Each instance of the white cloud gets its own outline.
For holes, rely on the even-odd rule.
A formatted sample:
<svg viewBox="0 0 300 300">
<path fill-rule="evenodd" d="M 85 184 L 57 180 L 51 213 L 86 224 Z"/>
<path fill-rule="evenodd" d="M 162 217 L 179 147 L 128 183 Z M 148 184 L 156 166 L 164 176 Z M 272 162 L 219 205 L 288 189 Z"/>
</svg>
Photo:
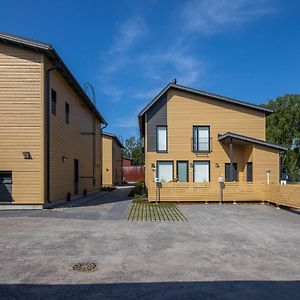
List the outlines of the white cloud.
<svg viewBox="0 0 300 300">
<path fill-rule="evenodd" d="M 204 67 L 203 63 L 198 60 L 193 54 L 189 53 L 188 49 L 183 47 L 179 42 L 176 47 L 163 51 L 158 51 L 151 53 L 143 55 L 140 62 L 145 74 L 155 80 L 164 81 L 170 81 L 175 78 L 177 79 L 178 83 L 188 85 L 197 82 L 200 78 L 204 71 Z"/>
<path fill-rule="evenodd" d="M 210 0 L 192 0 L 184 6 L 182 15 L 183 17 L 183 22 L 185 29 L 199 32 L 205 34 L 212 34 L 217 33 L 223 30 L 258 18 L 272 13 L 276 10 L 271 4 L 269 0 Z"/>
<path fill-rule="evenodd" d="M 105 73 L 120 71 L 120 68 L 127 64 L 129 60 L 129 55 L 128 53 L 137 42 L 143 36 L 145 27 L 143 20 L 139 17 L 132 17 L 119 26 L 118 32 L 114 38 L 112 45 L 104 56 L 103 59 L 104 63 L 102 66 L 102 72 Z"/>
</svg>

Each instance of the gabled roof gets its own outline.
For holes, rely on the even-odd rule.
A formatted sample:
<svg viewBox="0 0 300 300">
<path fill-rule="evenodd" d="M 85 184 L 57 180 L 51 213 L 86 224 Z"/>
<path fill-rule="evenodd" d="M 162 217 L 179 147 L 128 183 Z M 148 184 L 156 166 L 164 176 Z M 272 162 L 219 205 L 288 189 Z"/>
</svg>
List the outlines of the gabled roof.
<svg viewBox="0 0 300 300">
<path fill-rule="evenodd" d="M 231 139 L 240 141 L 242 142 L 251 143 L 263 146 L 268 147 L 282 151 L 286 151 L 288 149 L 282 146 L 270 143 L 265 141 L 250 137 L 234 133 L 228 132 L 227 133 L 219 135 L 218 140 L 221 142 L 229 142 Z"/>
<path fill-rule="evenodd" d="M 102 135 L 113 138 L 114 139 L 115 139 L 117 143 L 118 143 L 121 148 L 124 148 L 123 144 L 121 142 L 118 137 L 114 134 L 106 132 L 102 132 Z"/>
<path fill-rule="evenodd" d="M 0 32 L 0 43 L 12 46 L 30 50 L 38 52 L 44 54 L 54 66 L 57 66 L 57 69 L 68 83 L 78 95 L 85 103 L 88 107 L 95 115 L 99 121 L 103 124 L 107 124 L 107 123 L 99 111 L 95 106 L 88 96 L 84 91 L 81 86 L 70 71 L 51 44 L 15 35 Z"/>
<path fill-rule="evenodd" d="M 243 101 L 230 98 L 207 92 L 187 87 L 173 83 L 169 83 L 138 115 L 139 119 L 140 130 L 141 132 L 143 131 L 143 127 L 142 120 L 145 114 L 162 96 L 171 89 L 173 89 L 189 93 L 196 95 L 204 96 L 209 98 L 225 102 L 240 106 L 246 107 L 252 109 L 263 112 L 267 115 L 271 114 L 275 111 L 254 104 Z"/>
</svg>

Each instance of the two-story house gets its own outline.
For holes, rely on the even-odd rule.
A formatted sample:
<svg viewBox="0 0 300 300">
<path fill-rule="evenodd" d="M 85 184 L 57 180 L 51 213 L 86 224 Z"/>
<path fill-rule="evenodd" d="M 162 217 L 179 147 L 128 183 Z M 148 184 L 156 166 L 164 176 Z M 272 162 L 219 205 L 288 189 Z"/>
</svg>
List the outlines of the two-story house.
<svg viewBox="0 0 300 300">
<path fill-rule="evenodd" d="M 100 188 L 102 165 L 101 124 L 107 123 L 58 54 L 52 45 L 38 41 L 17 36 L 0 33 L 0 202 L 1 208 L 14 206 L 41 207 L 47 203 L 80 195 Z"/>
<path fill-rule="evenodd" d="M 114 185 L 121 184 L 123 180 L 122 163 L 122 150 L 124 147 L 118 137 L 114 134 L 106 132 L 102 132 L 102 153 L 103 157 L 102 172 L 102 185 Z"/>
<path fill-rule="evenodd" d="M 279 152 L 285 150 L 283 147 L 266 142 L 265 128 L 266 118 L 272 111 L 263 107 L 171 83 L 166 86 L 139 114 L 140 134 L 144 137 L 146 173 L 145 177 L 149 201 L 155 201 L 158 196 L 163 201 L 221 201 L 221 191 L 225 201 L 237 201 L 266 200 L 266 184 L 279 184 Z"/>
</svg>

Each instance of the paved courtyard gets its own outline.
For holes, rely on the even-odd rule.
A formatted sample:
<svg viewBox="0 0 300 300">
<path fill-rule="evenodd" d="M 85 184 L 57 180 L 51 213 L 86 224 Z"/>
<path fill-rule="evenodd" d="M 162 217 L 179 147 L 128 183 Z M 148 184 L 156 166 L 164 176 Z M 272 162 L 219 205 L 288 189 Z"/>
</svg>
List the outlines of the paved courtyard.
<svg viewBox="0 0 300 300">
<path fill-rule="evenodd" d="M 0 243 L 0 299 L 290 299 L 300 299 L 300 214 L 260 204 L 236 205 L 198 204 L 182 205 L 178 206 L 187 218 L 188 222 L 158 222 L 126 221 L 127 211 L 130 200 L 127 196 L 129 189 L 120 189 L 94 198 L 89 203 L 81 202 L 79 206 L 39 211 L 0 211 L 1 238 Z M 96 271 L 85 273 L 72 270 L 73 264 L 89 260 L 97 264 Z"/>
</svg>

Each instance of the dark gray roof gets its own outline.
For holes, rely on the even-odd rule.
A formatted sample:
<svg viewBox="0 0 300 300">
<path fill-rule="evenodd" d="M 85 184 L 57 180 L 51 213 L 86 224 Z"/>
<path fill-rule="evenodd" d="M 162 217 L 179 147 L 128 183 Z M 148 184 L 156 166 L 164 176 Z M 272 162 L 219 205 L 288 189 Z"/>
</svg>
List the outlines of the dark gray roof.
<svg viewBox="0 0 300 300">
<path fill-rule="evenodd" d="M 114 138 L 120 146 L 122 148 L 124 148 L 123 144 L 121 142 L 118 137 L 114 134 L 106 132 L 102 132 L 102 135 Z"/>
<path fill-rule="evenodd" d="M 21 36 L 4 33 L 0 33 L 0 43 L 6 44 L 8 45 L 36 51 L 41 53 L 45 55 L 50 61 L 54 65 L 58 66 L 58 70 L 64 78 L 74 90 L 83 100 L 88 107 L 96 116 L 101 123 L 107 124 L 104 118 L 84 91 L 81 86 L 70 71 L 51 44 L 27 38 Z"/>
<path fill-rule="evenodd" d="M 218 100 L 236 105 L 237 105 L 253 109 L 264 113 L 267 115 L 271 114 L 275 111 L 254 104 L 243 101 L 230 98 L 207 92 L 187 87 L 173 83 L 169 83 L 144 109 L 138 115 L 139 119 L 140 129 L 142 133 L 143 129 L 142 119 L 147 110 L 153 106 L 168 90 L 173 89 L 174 89 L 202 96 L 205 96 L 212 99 Z"/>
<path fill-rule="evenodd" d="M 234 133 L 228 132 L 227 133 L 219 135 L 218 140 L 221 142 L 229 141 L 231 139 L 235 139 L 240 141 L 252 143 L 276 149 L 281 151 L 285 151 L 288 149 L 282 146 L 270 143 L 265 141 L 250 137 Z"/>
</svg>

